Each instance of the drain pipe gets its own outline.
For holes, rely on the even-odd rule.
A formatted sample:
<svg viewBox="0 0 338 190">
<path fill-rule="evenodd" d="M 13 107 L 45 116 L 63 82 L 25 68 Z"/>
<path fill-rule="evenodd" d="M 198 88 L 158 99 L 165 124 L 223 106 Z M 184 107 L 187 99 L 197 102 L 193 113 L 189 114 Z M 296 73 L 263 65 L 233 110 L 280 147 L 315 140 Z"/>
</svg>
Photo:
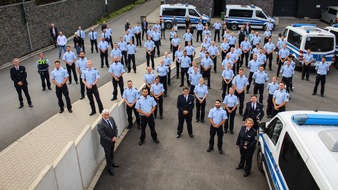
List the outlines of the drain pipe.
<svg viewBox="0 0 338 190">
<path fill-rule="evenodd" d="M 31 51 L 33 51 L 32 41 L 31 39 L 31 35 L 30 31 L 29 24 L 26 14 L 26 9 L 25 0 L 22 1 L 23 5 L 23 8 L 24 20 L 26 24 L 28 35 L 30 46 Z"/>
</svg>

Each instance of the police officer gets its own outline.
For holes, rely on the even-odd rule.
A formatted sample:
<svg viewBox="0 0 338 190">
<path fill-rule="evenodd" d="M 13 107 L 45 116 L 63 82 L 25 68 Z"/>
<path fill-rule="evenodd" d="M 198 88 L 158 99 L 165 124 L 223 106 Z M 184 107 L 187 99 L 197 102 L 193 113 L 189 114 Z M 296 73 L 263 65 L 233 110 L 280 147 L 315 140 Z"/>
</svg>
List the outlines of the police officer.
<svg viewBox="0 0 338 190">
<path fill-rule="evenodd" d="M 288 59 L 286 62 L 286 65 L 283 66 L 281 70 L 282 78 L 283 76 L 282 80 L 286 85 L 286 90 L 290 95 L 290 88 L 292 80 L 292 77 L 294 73 L 294 69 L 291 65 L 291 63 Z"/>
<path fill-rule="evenodd" d="M 142 26 L 141 28 L 139 21 L 136 26 L 134 28 L 135 35 L 136 41 L 136 46 L 142 46 L 141 38 Z"/>
<path fill-rule="evenodd" d="M 249 82 L 247 88 L 247 94 L 251 93 L 249 92 L 250 90 L 250 86 L 253 78 L 253 74 L 257 71 L 258 71 L 258 69 L 260 64 L 261 63 L 257 61 L 257 54 L 256 54 L 254 55 L 253 56 L 253 60 L 249 61 L 248 66 L 250 69 L 249 77 L 248 82 Z"/>
<path fill-rule="evenodd" d="M 264 84 L 269 80 L 268 78 L 268 74 L 264 71 L 264 67 L 265 66 L 261 65 L 258 71 L 254 73 L 253 77 L 252 77 L 255 81 L 254 90 L 254 94 L 257 94 L 258 90 L 259 92 L 259 101 L 262 105 L 263 100 Z"/>
<path fill-rule="evenodd" d="M 151 86 L 155 81 L 155 75 L 152 71 L 151 67 L 147 67 L 147 71 L 144 76 L 145 85 L 147 86 L 144 86 L 148 89 L 148 93 L 150 94 L 150 90 Z"/>
<path fill-rule="evenodd" d="M 56 95 L 58 99 L 58 102 L 60 109 L 59 113 L 63 113 L 64 111 L 64 103 L 62 98 L 62 94 L 63 94 L 66 100 L 67 108 L 70 114 L 71 112 L 72 114 L 72 105 L 69 96 L 69 92 L 66 82 L 67 84 L 67 82 L 69 75 L 65 69 L 61 67 L 60 68 L 60 64 L 59 60 L 54 62 L 55 68 L 51 73 L 51 79 L 54 85 L 55 83 L 56 87 Z"/>
<path fill-rule="evenodd" d="M 121 60 L 118 61 L 120 61 L 122 65 L 127 65 L 128 61 L 127 56 L 127 44 L 123 39 L 123 37 L 120 37 L 120 41 L 118 43 L 118 47 L 121 51 L 122 55 Z"/>
<path fill-rule="evenodd" d="M 276 76 L 277 75 L 278 78 L 279 76 L 280 70 L 282 66 L 283 66 L 285 61 L 286 61 L 289 54 L 289 50 L 286 48 L 286 44 L 284 44 L 282 49 L 279 50 L 279 59 L 277 72 Z"/>
<path fill-rule="evenodd" d="M 128 129 L 130 129 L 133 125 L 133 121 L 132 112 L 133 110 L 136 118 L 136 122 L 138 125 L 139 130 L 140 128 L 140 122 L 139 113 L 136 111 L 135 106 L 136 103 L 139 97 L 140 97 L 138 91 L 133 85 L 131 80 L 128 80 L 127 83 L 127 87 L 128 88 L 124 89 L 123 96 L 124 101 L 126 105 L 126 110 L 128 118 L 128 122 L 129 124 L 127 128 Z"/>
<path fill-rule="evenodd" d="M 154 50 L 154 54 L 156 53 L 156 49 L 157 49 L 157 54 L 159 58 L 160 56 L 160 41 L 161 35 L 157 28 L 154 28 L 154 31 L 152 35 L 152 39 L 156 48 L 155 47 Z"/>
<path fill-rule="evenodd" d="M 166 98 L 167 94 L 167 76 L 169 71 L 168 67 L 164 65 L 164 61 L 163 58 L 160 62 L 160 65 L 158 65 L 157 70 L 156 70 L 158 74 L 160 81 L 161 84 L 162 82 L 164 89 L 164 95 Z"/>
<path fill-rule="evenodd" d="M 308 49 L 306 54 L 303 55 L 303 59 L 302 66 L 303 66 L 302 73 L 302 79 L 303 81 L 305 76 L 306 76 L 306 80 L 309 81 L 309 76 L 310 72 L 311 64 L 313 60 L 313 54 L 312 54 L 310 49 Z"/>
<path fill-rule="evenodd" d="M 155 128 L 155 124 L 153 114 L 154 110 L 155 111 L 157 103 L 155 102 L 154 98 L 148 95 L 148 91 L 147 88 L 143 88 L 142 91 L 142 95 L 137 101 L 135 107 L 137 111 L 138 111 L 140 115 L 141 127 L 141 135 L 139 145 L 143 145 L 145 138 L 145 131 L 147 124 L 148 124 L 151 131 L 151 135 L 153 139 L 154 142 L 159 143 L 159 142 Z"/>
<path fill-rule="evenodd" d="M 257 33 L 256 31 L 255 36 L 252 37 L 252 48 L 256 47 L 257 43 L 259 45 L 261 42 L 261 36 L 260 38 L 258 31 Z"/>
<path fill-rule="evenodd" d="M 109 70 L 112 76 L 113 90 L 113 96 L 111 100 L 112 101 L 116 100 L 117 98 L 117 93 L 118 95 L 117 89 L 117 85 L 119 85 L 121 93 L 122 96 L 123 94 L 124 84 L 123 79 L 123 75 L 125 72 L 123 65 L 119 62 L 117 57 L 116 56 L 112 59 L 114 59 L 114 62 L 110 65 Z"/>
<path fill-rule="evenodd" d="M 242 126 L 237 139 L 236 144 L 240 151 L 240 160 L 239 165 L 234 169 L 238 170 L 244 168 L 245 172 L 243 176 L 246 177 L 250 175 L 252 163 L 252 158 L 255 148 L 257 141 L 257 137 L 256 139 L 257 132 L 253 127 L 254 121 L 250 118 L 249 118 L 245 120 L 245 126 Z"/>
<path fill-rule="evenodd" d="M 207 52 L 208 50 L 211 60 L 212 58 L 214 68 L 214 72 L 217 73 L 217 57 L 219 54 L 218 48 L 215 44 L 215 41 L 213 41 L 212 40 L 211 45 L 208 49 Z"/>
<path fill-rule="evenodd" d="M 210 134 L 209 147 L 207 150 L 207 152 L 209 152 L 213 150 L 214 142 L 214 137 L 217 132 L 218 140 L 218 146 L 219 154 L 223 154 L 222 146 L 223 142 L 223 125 L 228 118 L 226 113 L 224 109 L 222 108 L 221 107 L 221 102 L 220 100 L 216 100 L 215 103 L 215 107 L 212 108 L 209 112 L 208 117 L 211 124 L 210 127 Z"/>
<path fill-rule="evenodd" d="M 14 83 L 14 87 L 15 87 L 18 94 L 20 105 L 18 108 L 20 109 L 24 106 L 23 102 L 22 91 L 23 91 L 26 97 L 29 107 L 33 107 L 29 93 L 28 88 L 27 75 L 25 67 L 19 65 L 20 62 L 18 58 L 14 58 L 12 62 L 14 66 L 10 70 L 10 76 Z"/>
<path fill-rule="evenodd" d="M 238 62 L 241 60 L 238 60 L 238 56 L 234 51 L 234 47 L 231 47 L 230 50 L 229 54 L 228 52 L 229 57 L 232 61 L 232 69 L 235 75 L 237 68 L 236 70 L 236 65 L 238 65 Z"/>
<path fill-rule="evenodd" d="M 267 43 L 269 38 L 271 38 L 271 33 L 269 29 L 266 29 L 264 33 L 265 38 L 264 39 L 264 44 L 266 44 Z"/>
<path fill-rule="evenodd" d="M 164 53 L 163 62 L 164 60 L 164 65 L 168 67 L 167 79 L 167 83 L 169 87 L 170 86 L 171 78 L 171 61 L 172 63 L 170 56 L 169 58 L 168 53 L 166 50 Z"/>
<path fill-rule="evenodd" d="M 199 73 L 198 68 L 196 65 L 194 66 L 193 67 L 193 72 L 189 74 L 190 88 L 189 94 L 194 95 L 194 90 L 195 86 L 199 84 L 200 79 L 202 78 L 202 74 Z"/>
<path fill-rule="evenodd" d="M 101 68 L 103 68 L 104 64 L 104 59 L 105 61 L 105 63 L 107 67 L 109 67 L 108 62 L 108 49 L 109 45 L 107 41 L 106 42 L 104 37 L 102 37 L 100 43 L 99 41 L 98 47 L 100 51 L 101 64 Z"/>
<path fill-rule="evenodd" d="M 96 31 L 95 32 L 93 27 L 91 27 L 91 31 L 90 31 L 88 36 L 90 40 L 91 46 L 91 53 L 93 53 L 93 48 L 95 44 L 95 46 L 96 52 L 98 53 L 97 41 L 98 35 Z"/>
<path fill-rule="evenodd" d="M 80 77 L 80 81 L 82 81 L 82 75 L 83 71 L 87 68 L 87 63 L 88 59 L 85 57 L 85 53 L 82 51 L 80 54 L 80 58 L 77 60 L 76 65 L 77 71 Z M 80 85 L 80 94 L 81 92 L 80 100 L 84 99 L 84 95 L 85 87 L 84 83 L 81 82 Z"/>
<path fill-rule="evenodd" d="M 202 33 L 204 28 L 203 24 L 199 21 L 197 25 L 196 26 L 197 33 L 196 42 L 198 42 L 199 37 L 200 39 L 200 41 L 203 42 L 202 37 Z"/>
<path fill-rule="evenodd" d="M 132 40 L 130 40 L 128 45 L 127 46 L 128 62 L 128 66 L 127 64 L 128 69 L 128 73 L 130 73 L 131 69 L 131 62 L 133 62 L 133 69 L 135 74 L 136 72 L 136 66 L 135 59 L 135 55 L 137 51 L 137 49 L 135 45 L 134 45 Z"/>
<path fill-rule="evenodd" d="M 244 61 L 244 56 L 245 58 L 245 64 L 247 68 L 248 64 L 248 60 L 251 48 L 251 45 L 249 41 L 248 42 L 248 38 L 249 37 L 245 36 L 244 41 L 241 42 L 240 47 L 243 53 L 241 55 L 241 59 L 242 61 L 241 65 L 241 67 Z"/>
<path fill-rule="evenodd" d="M 221 49 L 221 53 L 222 61 L 224 60 L 226 56 L 230 49 L 229 43 L 228 42 L 226 38 L 225 39 L 224 37 L 223 42 L 220 47 Z"/>
<path fill-rule="evenodd" d="M 151 85 L 150 91 L 157 104 L 154 113 L 154 117 L 156 120 L 157 116 L 157 109 L 159 105 L 159 111 L 160 119 L 163 119 L 163 95 L 165 91 L 163 84 L 160 83 L 160 78 L 161 77 L 157 76 L 153 85 Z"/>
<path fill-rule="evenodd" d="M 173 38 L 170 40 L 171 44 L 170 43 L 173 54 L 173 61 L 175 60 L 176 56 L 176 52 L 178 49 L 180 43 L 180 39 L 179 39 L 177 34 L 175 33 Z M 183 51 L 182 54 L 183 56 Z M 178 68 L 177 66 L 176 68 Z M 178 74 L 177 75 L 178 77 Z"/>
<path fill-rule="evenodd" d="M 190 29 L 187 29 L 186 33 L 183 35 L 183 39 L 185 40 L 185 46 L 189 45 L 188 44 L 188 42 L 191 42 L 191 46 L 193 43 L 192 42 L 193 36 L 190 32 Z"/>
<path fill-rule="evenodd" d="M 174 39 L 176 34 L 177 34 L 174 28 L 172 28 L 169 34 L 170 49 L 170 51 L 173 51 L 173 48 L 172 39 Z M 173 54 L 173 60 L 174 58 L 174 52 Z M 176 49 L 177 51 L 177 46 Z"/>
<path fill-rule="evenodd" d="M 96 112 L 93 96 L 94 94 L 97 104 L 98 104 L 99 112 L 102 113 L 103 107 L 100 97 L 97 85 L 98 81 L 99 83 L 100 76 L 98 70 L 92 67 L 92 62 L 93 61 L 89 60 L 87 62 L 87 69 L 84 70 L 81 77 L 82 78 L 82 82 L 85 84 L 87 92 L 87 96 L 89 100 L 91 108 L 91 113 L 88 115 L 91 116 L 97 113 Z"/>
<path fill-rule="evenodd" d="M 235 45 L 237 42 L 237 38 L 235 37 L 233 32 L 232 31 L 231 35 L 228 40 L 230 48 L 233 47 L 235 47 Z"/>
<path fill-rule="evenodd" d="M 38 72 L 40 75 L 41 80 L 42 84 L 42 91 L 45 91 L 46 89 L 46 83 L 47 81 L 47 86 L 49 90 L 51 90 L 51 86 L 49 72 L 49 67 L 50 63 L 48 59 L 44 57 L 44 54 L 42 53 L 39 54 L 40 58 L 36 61 L 36 65 L 38 69 Z"/>
<path fill-rule="evenodd" d="M 81 28 L 81 26 L 79 26 L 77 32 L 77 33 L 79 36 L 81 40 L 81 43 L 82 51 L 86 52 L 85 51 L 84 41 L 85 37 L 85 33 Z"/>
<path fill-rule="evenodd" d="M 153 41 L 151 40 L 151 36 L 148 36 L 148 40 L 144 43 L 145 51 L 146 51 L 147 67 L 149 67 L 150 61 L 151 58 L 152 66 L 153 71 L 154 69 L 154 56 L 155 52 L 154 51 L 155 45 Z"/>
<path fill-rule="evenodd" d="M 222 26 L 222 24 L 217 20 L 219 19 L 217 19 L 213 26 L 215 30 L 214 33 L 214 41 L 216 41 L 216 35 L 218 38 L 218 42 L 220 42 L 220 30 Z"/>
<path fill-rule="evenodd" d="M 227 91 L 228 91 L 229 94 L 229 89 L 232 85 L 232 81 L 234 77 L 234 74 L 232 70 L 231 71 L 231 67 L 230 63 L 227 63 L 226 69 L 223 70 L 222 75 L 222 99 L 223 101 Z"/>
<path fill-rule="evenodd" d="M 180 66 L 180 62 L 179 62 L 181 57 L 182 57 L 184 53 L 183 54 L 182 46 L 178 45 L 178 50 L 176 51 L 174 57 L 175 55 L 176 70 L 176 79 L 179 79 L 179 75 L 180 69 L 179 70 Z"/>
<path fill-rule="evenodd" d="M 210 71 L 213 65 L 212 59 L 209 56 L 209 52 L 206 52 L 204 60 L 203 58 L 201 62 L 202 72 L 203 78 L 207 78 L 208 82 L 208 87 L 210 90 L 211 86 L 210 75 Z"/>
<path fill-rule="evenodd" d="M 129 42 L 132 38 L 132 37 L 129 33 L 129 31 L 125 31 L 125 35 L 123 37 L 123 41 L 127 43 L 128 46 Z"/>
<path fill-rule="evenodd" d="M 76 83 L 77 84 L 78 84 L 78 80 L 75 67 L 75 62 L 77 57 L 75 55 L 71 50 L 69 45 L 68 47 L 67 45 L 66 50 L 68 50 L 64 53 L 63 58 L 64 62 L 66 63 L 66 67 L 69 75 L 69 84 L 73 83 L 72 82 L 72 80 L 71 73 L 73 72 L 74 79 Z"/>
<path fill-rule="evenodd" d="M 192 45 L 191 41 L 189 41 L 188 44 L 184 49 L 184 51 L 188 52 L 187 53 L 187 55 L 191 60 L 192 63 L 194 56 L 195 58 L 196 51 L 194 47 Z"/>
<path fill-rule="evenodd" d="M 235 44 L 234 52 L 236 53 L 238 61 L 236 63 L 236 72 L 238 75 L 239 69 L 242 65 L 243 64 L 243 60 L 241 58 L 242 52 L 241 48 L 240 48 L 238 43 Z"/>
<path fill-rule="evenodd" d="M 230 69 L 232 69 L 233 65 L 233 61 L 230 57 L 230 56 L 229 52 L 225 57 L 226 58 L 222 61 L 221 66 L 223 70 L 227 69 L 227 65 L 229 62 L 230 66 Z"/>
<path fill-rule="evenodd" d="M 257 55 L 257 60 L 258 60 L 260 65 L 262 65 L 265 70 L 266 64 L 266 59 L 267 61 L 266 56 L 263 52 L 265 51 L 261 48 L 258 48 L 259 52 L 257 53 L 253 53 Z"/>
<path fill-rule="evenodd" d="M 184 84 L 184 75 L 186 75 L 187 79 L 188 86 L 189 84 L 190 86 L 189 77 L 189 76 L 187 72 L 191 63 L 191 59 L 187 56 L 187 52 L 185 50 L 183 53 L 183 56 L 179 58 L 179 61 L 181 69 L 181 83 L 180 87 L 182 87 Z"/>
<path fill-rule="evenodd" d="M 235 95 L 239 98 L 240 107 L 239 105 L 239 114 L 242 115 L 243 113 L 243 107 L 245 95 L 245 92 L 244 92 L 247 87 L 248 83 L 248 79 L 247 78 L 244 74 L 244 70 L 245 69 L 241 68 L 239 70 L 239 75 L 236 75 L 233 80 L 232 83 L 232 85 L 235 91 Z"/>
<path fill-rule="evenodd" d="M 267 118 L 271 118 L 272 116 L 273 108 L 273 104 L 272 99 L 275 91 L 279 89 L 279 86 L 277 82 L 277 78 L 275 75 L 272 79 L 272 82 L 268 83 L 267 87 L 266 89 L 268 90 L 269 96 L 268 94 L 267 107 L 266 111 L 267 117 Z"/>
<path fill-rule="evenodd" d="M 147 18 L 143 18 L 142 25 L 141 23 L 142 27 L 142 40 L 144 40 L 144 34 L 146 34 L 146 40 L 147 38 L 147 33 L 148 27 L 148 23 L 146 19 Z"/>
<path fill-rule="evenodd" d="M 234 123 L 234 119 L 236 114 L 237 105 L 239 104 L 237 96 L 234 93 L 234 88 L 230 87 L 229 90 L 229 94 L 225 96 L 223 101 L 224 107 L 227 113 L 227 118 L 229 119 L 225 122 L 224 127 L 224 133 L 227 133 L 230 126 L 230 133 L 233 134 Z"/>
<path fill-rule="evenodd" d="M 114 43 L 113 46 L 113 48 L 111 52 L 111 56 L 112 60 L 116 55 L 118 58 L 120 62 L 122 58 L 122 52 L 119 48 L 117 43 Z"/>
<path fill-rule="evenodd" d="M 319 81 L 321 84 L 321 97 L 324 97 L 324 92 L 325 88 L 326 78 L 327 73 L 329 70 L 329 64 L 325 63 L 326 59 L 325 57 L 322 57 L 321 63 L 317 64 L 315 70 L 316 68 L 317 72 L 315 83 L 314 89 L 312 95 L 316 95 L 317 91 L 317 88 L 319 84 Z"/>
<path fill-rule="evenodd" d="M 194 138 L 191 121 L 192 121 L 193 112 L 194 104 L 194 96 L 189 94 L 189 89 L 188 87 L 184 87 L 183 90 L 183 94 L 179 95 L 177 99 L 178 117 L 179 122 L 178 125 L 176 138 L 178 138 L 180 137 L 182 132 L 183 132 L 183 128 L 184 120 L 186 120 L 187 124 L 187 129 L 190 137 L 193 138 Z"/>
<path fill-rule="evenodd" d="M 204 79 L 202 78 L 199 79 L 199 84 L 195 86 L 194 91 L 193 91 L 196 98 L 196 122 L 202 121 L 200 122 L 203 123 L 204 123 L 205 110 L 206 104 L 206 99 L 208 92 L 207 86 L 204 83 Z"/>
<path fill-rule="evenodd" d="M 264 46 L 264 49 L 266 53 L 266 56 L 269 61 L 269 67 L 270 71 L 272 71 L 272 67 L 273 53 L 275 49 L 275 45 L 272 42 L 272 38 L 269 38 L 268 43 L 267 42 Z M 278 77 L 278 74 L 277 75 Z"/>
<path fill-rule="evenodd" d="M 273 107 L 272 113 L 272 117 L 274 117 L 277 113 L 282 112 L 286 110 L 286 105 L 289 100 L 289 95 L 287 91 L 284 88 L 285 85 L 283 81 L 282 81 L 280 82 L 279 83 L 279 89 L 275 91 L 272 99 Z"/>
</svg>

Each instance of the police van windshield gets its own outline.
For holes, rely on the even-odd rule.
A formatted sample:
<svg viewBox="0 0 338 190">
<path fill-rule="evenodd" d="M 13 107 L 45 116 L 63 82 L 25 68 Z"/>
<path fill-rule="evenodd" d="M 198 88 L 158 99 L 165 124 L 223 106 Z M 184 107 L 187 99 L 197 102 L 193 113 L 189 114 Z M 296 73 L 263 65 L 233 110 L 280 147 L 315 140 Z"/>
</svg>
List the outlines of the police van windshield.
<svg viewBox="0 0 338 190">
<path fill-rule="evenodd" d="M 334 49 L 334 38 L 330 37 L 307 37 L 305 45 L 305 48 L 306 50 L 309 49 L 313 52 L 324 52 L 333 51 Z"/>
<path fill-rule="evenodd" d="M 262 11 L 256 10 L 256 17 L 261 18 L 262 18 L 266 19 L 267 17 L 266 16 Z"/>
<path fill-rule="evenodd" d="M 189 15 L 192 16 L 199 17 L 200 15 L 193 9 L 189 9 Z"/>
<path fill-rule="evenodd" d="M 196 11 L 198 15 L 204 15 L 200 12 L 202 11 L 199 11 L 196 7 L 195 11 Z"/>
</svg>

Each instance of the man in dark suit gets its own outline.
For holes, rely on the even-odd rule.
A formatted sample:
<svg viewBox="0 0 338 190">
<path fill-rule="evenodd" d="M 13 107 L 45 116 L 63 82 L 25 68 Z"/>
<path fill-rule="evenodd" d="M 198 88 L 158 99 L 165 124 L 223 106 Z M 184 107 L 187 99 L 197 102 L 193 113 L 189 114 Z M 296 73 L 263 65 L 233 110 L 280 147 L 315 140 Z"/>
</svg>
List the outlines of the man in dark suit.
<svg viewBox="0 0 338 190">
<path fill-rule="evenodd" d="M 57 39 L 59 32 L 58 34 L 58 29 L 55 27 L 54 26 L 53 22 L 51 25 L 50 32 L 52 38 L 56 49 L 57 45 Z"/>
<path fill-rule="evenodd" d="M 116 143 L 117 139 L 118 132 L 116 124 L 113 118 L 109 116 L 109 110 L 105 109 L 101 112 L 102 118 L 100 121 L 97 125 L 97 129 L 100 136 L 100 143 L 104 149 L 107 166 L 108 173 L 113 176 L 114 175 L 113 168 L 114 167 L 120 167 L 115 163 L 113 162 L 115 141 Z"/>
<path fill-rule="evenodd" d="M 249 102 L 247 102 L 244 114 L 243 115 L 243 121 L 244 121 L 248 118 L 249 118 L 253 119 L 254 123 L 254 128 L 257 129 L 258 125 L 258 124 L 264 116 L 264 113 L 263 106 L 261 103 L 257 102 L 257 95 L 252 95 L 251 97 L 251 101 Z"/>
<path fill-rule="evenodd" d="M 194 96 L 189 94 L 189 89 L 188 87 L 184 87 L 183 90 L 183 94 L 179 95 L 177 100 L 178 116 L 179 121 L 177 130 L 177 134 L 176 138 L 178 138 L 180 137 L 182 132 L 183 132 L 183 128 L 184 120 L 186 120 L 187 124 L 187 129 L 190 137 L 193 138 L 192 123 L 191 125 L 192 120 L 194 104 Z"/>
<path fill-rule="evenodd" d="M 146 34 L 146 39 L 149 39 L 147 37 L 148 23 L 146 19 L 147 18 L 143 18 L 143 20 L 141 24 L 142 28 L 142 40 L 144 40 L 144 34 Z"/>
<path fill-rule="evenodd" d="M 20 109 L 24 106 L 23 102 L 22 91 L 23 91 L 26 97 L 29 107 L 33 107 L 29 93 L 28 89 L 27 76 L 26 70 L 24 66 L 20 66 L 19 64 L 20 62 L 18 58 L 14 58 L 13 61 L 14 68 L 13 66 L 10 70 L 10 76 L 14 83 L 14 87 L 15 87 L 18 94 L 18 96 L 20 104 L 18 108 Z"/>
<path fill-rule="evenodd" d="M 126 20 L 126 22 L 124 26 L 126 32 L 129 28 L 129 24 L 130 26 L 129 20 Z"/>
</svg>

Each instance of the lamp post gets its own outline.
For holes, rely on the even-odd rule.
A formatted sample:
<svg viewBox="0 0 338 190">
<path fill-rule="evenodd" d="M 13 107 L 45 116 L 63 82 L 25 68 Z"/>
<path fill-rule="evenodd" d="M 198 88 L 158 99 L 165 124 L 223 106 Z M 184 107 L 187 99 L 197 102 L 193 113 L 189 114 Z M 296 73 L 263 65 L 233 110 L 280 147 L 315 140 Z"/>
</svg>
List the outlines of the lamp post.
<svg viewBox="0 0 338 190">
<path fill-rule="evenodd" d="M 107 0 L 105 0 L 105 14 L 108 15 L 108 4 Z"/>
</svg>

